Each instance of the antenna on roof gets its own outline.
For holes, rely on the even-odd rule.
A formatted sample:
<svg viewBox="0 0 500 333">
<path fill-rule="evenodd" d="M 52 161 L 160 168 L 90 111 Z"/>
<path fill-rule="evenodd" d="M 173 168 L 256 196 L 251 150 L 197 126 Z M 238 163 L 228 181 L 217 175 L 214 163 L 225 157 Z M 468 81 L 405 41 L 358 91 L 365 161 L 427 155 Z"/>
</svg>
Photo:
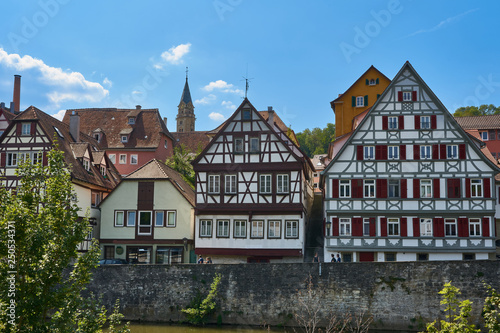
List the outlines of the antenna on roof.
<svg viewBox="0 0 500 333">
<path fill-rule="evenodd" d="M 245 100 L 247 97 L 247 95 L 249 87 L 249 81 L 253 80 L 253 78 L 248 78 L 248 65 L 247 63 L 246 76 L 242 78 L 246 79 L 245 80 Z"/>
</svg>

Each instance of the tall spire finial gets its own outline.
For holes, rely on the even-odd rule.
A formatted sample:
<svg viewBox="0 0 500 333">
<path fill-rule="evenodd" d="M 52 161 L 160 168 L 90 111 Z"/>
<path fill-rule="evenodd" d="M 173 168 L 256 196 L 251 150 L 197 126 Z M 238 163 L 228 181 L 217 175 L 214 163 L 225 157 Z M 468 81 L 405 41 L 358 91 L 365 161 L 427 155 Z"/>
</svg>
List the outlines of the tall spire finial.
<svg viewBox="0 0 500 333">
<path fill-rule="evenodd" d="M 245 80 L 245 100 L 247 97 L 247 95 L 249 87 L 249 81 L 253 79 L 254 78 L 248 78 L 248 63 L 247 65 L 246 76 L 242 78 L 246 79 Z"/>
<path fill-rule="evenodd" d="M 186 81 L 188 78 L 188 68 L 186 65 Z"/>
</svg>

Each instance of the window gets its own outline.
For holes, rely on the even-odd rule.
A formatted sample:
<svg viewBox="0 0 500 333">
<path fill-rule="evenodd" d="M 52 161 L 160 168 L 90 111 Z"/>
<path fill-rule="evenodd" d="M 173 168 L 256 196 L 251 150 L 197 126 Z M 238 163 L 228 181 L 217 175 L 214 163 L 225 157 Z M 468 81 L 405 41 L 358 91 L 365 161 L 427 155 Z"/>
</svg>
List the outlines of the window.
<svg viewBox="0 0 500 333">
<path fill-rule="evenodd" d="M 375 196 L 375 180 L 364 180 L 364 198 L 374 198 Z"/>
<path fill-rule="evenodd" d="M 263 221 L 252 221 L 251 226 L 251 238 L 263 238 Z"/>
<path fill-rule="evenodd" d="M 230 194 L 236 193 L 237 192 L 236 185 L 236 175 L 225 175 L 225 193 Z"/>
<path fill-rule="evenodd" d="M 124 224 L 124 212 L 122 211 L 115 211 L 115 227 L 122 227 Z"/>
<path fill-rule="evenodd" d="M 420 119 L 420 129 L 430 129 L 431 127 L 430 116 L 421 116 Z"/>
<path fill-rule="evenodd" d="M 298 238 L 298 221 L 286 221 L 286 227 L 285 238 Z"/>
<path fill-rule="evenodd" d="M 113 246 L 104 246 L 104 259 L 114 259 L 115 247 Z"/>
<path fill-rule="evenodd" d="M 200 237 L 212 237 L 212 220 L 200 220 Z"/>
<path fill-rule="evenodd" d="M 399 180 L 389 180 L 388 183 L 388 197 L 391 198 L 399 198 L 400 196 L 400 184 Z"/>
<path fill-rule="evenodd" d="M 420 235 L 423 236 L 433 236 L 432 225 L 432 219 L 425 218 L 421 218 L 420 221 Z"/>
<path fill-rule="evenodd" d="M 431 198 L 432 196 L 432 184 L 431 180 L 421 180 L 420 183 L 420 197 L 423 198 Z"/>
<path fill-rule="evenodd" d="M 277 220 L 278 221 L 268 221 L 268 238 L 281 238 L 281 221 Z"/>
<path fill-rule="evenodd" d="M 373 160 L 374 158 L 374 153 L 375 147 L 373 146 L 364 146 L 364 159 L 367 160 Z"/>
<path fill-rule="evenodd" d="M 259 152 L 260 150 L 259 138 L 250 138 L 250 147 L 249 151 L 252 153 Z"/>
<path fill-rule="evenodd" d="M 91 191 L 91 207 L 96 207 L 100 204 L 101 200 L 101 193 L 97 192 Z"/>
<path fill-rule="evenodd" d="M 158 246 L 156 252 L 156 264 L 167 264 L 182 263 L 183 261 L 183 248 L 181 247 L 168 247 Z"/>
<path fill-rule="evenodd" d="M 150 264 L 152 259 L 151 256 L 152 247 L 127 247 L 127 261 L 131 264 Z"/>
<path fill-rule="evenodd" d="M 352 262 L 352 254 L 353 256 L 352 252 L 342 252 L 341 257 L 342 257 L 342 261 L 345 263 Z"/>
<path fill-rule="evenodd" d="M 128 211 L 127 214 L 127 227 L 135 227 L 136 223 L 136 212 L 134 211 Z"/>
<path fill-rule="evenodd" d="M 229 220 L 218 220 L 217 223 L 217 237 L 221 237 L 228 238 L 229 236 Z"/>
<path fill-rule="evenodd" d="M 417 256 L 417 261 L 427 261 L 429 260 L 429 256 L 428 253 L 418 253 Z"/>
<path fill-rule="evenodd" d="M 121 135 L 121 142 L 123 143 L 127 143 L 128 141 L 128 135 Z"/>
<path fill-rule="evenodd" d="M 480 137 L 483 141 L 487 141 L 488 139 L 488 132 L 484 131 L 483 132 L 479 132 Z"/>
<path fill-rule="evenodd" d="M 388 159 L 395 160 L 395 159 L 399 159 L 399 146 L 388 146 Z"/>
<path fill-rule="evenodd" d="M 259 190 L 260 188 L 260 193 L 271 193 L 271 175 L 267 174 L 262 174 L 264 175 L 260 175 L 260 183 Z"/>
<path fill-rule="evenodd" d="M 369 84 L 370 85 L 375 85 L 376 83 L 377 82 L 373 79 L 370 79 Z"/>
<path fill-rule="evenodd" d="M 43 153 L 41 152 L 34 152 L 32 155 L 32 164 L 37 164 L 42 163 Z"/>
<path fill-rule="evenodd" d="M 30 135 L 31 133 L 31 123 L 22 123 L 22 126 L 21 135 Z"/>
<path fill-rule="evenodd" d="M 158 227 L 163 227 L 164 225 L 164 212 L 162 211 L 159 211 L 155 212 L 155 226 Z"/>
<path fill-rule="evenodd" d="M 495 140 L 496 136 L 495 130 L 489 130 L 488 136 L 489 138 L 489 140 Z"/>
<path fill-rule="evenodd" d="M 458 146 L 456 145 L 448 145 L 447 148 L 447 159 L 457 159 L 458 157 Z"/>
<path fill-rule="evenodd" d="M 473 253 L 464 253 L 463 256 L 463 260 L 475 260 L 475 254 Z"/>
<path fill-rule="evenodd" d="M 424 145 L 420 146 L 420 158 L 423 159 L 431 159 L 432 157 L 432 150 L 430 145 Z"/>
<path fill-rule="evenodd" d="M 251 120 L 251 110 L 249 109 L 243 109 L 242 112 L 242 119 L 245 120 Z"/>
<path fill-rule="evenodd" d="M 408 102 L 412 101 L 412 91 L 403 91 L 403 100 L 404 102 Z"/>
<path fill-rule="evenodd" d="M 100 143 L 100 133 L 94 133 L 93 136 L 95 140 L 99 143 Z"/>
<path fill-rule="evenodd" d="M 483 197 L 482 182 L 483 184 L 482 179 L 471 179 L 471 197 Z"/>
<path fill-rule="evenodd" d="M 126 164 L 127 162 L 127 155 L 125 154 L 120 154 L 119 157 L 119 164 Z"/>
<path fill-rule="evenodd" d="M 385 259 L 385 261 L 389 262 L 393 262 L 396 261 L 396 253 L 388 252 L 390 253 L 384 253 Z"/>
<path fill-rule="evenodd" d="M 237 153 L 243 153 L 244 151 L 244 142 L 243 138 L 235 138 L 234 143 L 234 152 Z"/>
<path fill-rule="evenodd" d="M 90 171 L 90 161 L 88 159 L 84 158 L 83 159 L 83 165 L 86 171 Z"/>
<path fill-rule="evenodd" d="M 244 220 L 235 220 L 234 223 L 234 231 L 233 229 L 234 234 L 234 238 L 246 238 L 246 221 Z"/>
<path fill-rule="evenodd" d="M 167 227 L 175 227 L 176 225 L 176 212 L 174 211 L 168 211 L 167 214 Z"/>
<path fill-rule="evenodd" d="M 339 185 L 339 197 L 342 198 L 350 198 L 351 194 L 350 193 L 350 180 L 340 180 Z"/>
<path fill-rule="evenodd" d="M 115 164 L 116 162 L 116 155 L 114 154 L 109 154 L 109 159 L 111 162 L 111 163 Z"/>
<path fill-rule="evenodd" d="M 139 213 L 138 230 L 137 234 L 140 235 L 151 235 L 152 219 L 152 212 L 150 211 L 140 211 Z"/>
<path fill-rule="evenodd" d="M 364 218 L 363 221 L 363 236 L 370 236 L 370 219 L 368 218 Z"/>
<path fill-rule="evenodd" d="M 399 236 L 399 219 L 397 218 L 388 218 L 387 222 L 388 226 L 388 236 Z"/>
<path fill-rule="evenodd" d="M 394 130 L 399 128 L 398 125 L 398 117 L 390 116 L 392 117 L 388 117 L 388 129 L 392 129 Z"/>
<path fill-rule="evenodd" d="M 357 96 L 356 99 L 356 107 L 361 107 L 365 106 L 364 99 L 364 97 L 362 96 Z"/>
<path fill-rule="evenodd" d="M 16 153 L 7 153 L 7 166 L 11 167 L 13 166 L 17 166 L 17 162 L 18 154 Z"/>
<path fill-rule="evenodd" d="M 277 193 L 288 193 L 289 191 L 289 175 L 287 174 L 278 174 L 277 177 Z"/>
<path fill-rule="evenodd" d="M 469 235 L 472 236 L 481 236 L 481 222 L 479 218 L 472 218 L 470 219 L 469 220 Z"/>
<path fill-rule="evenodd" d="M 135 124 L 135 118 L 133 117 L 129 117 L 128 120 L 128 124 Z"/>
<path fill-rule="evenodd" d="M 138 155 L 134 154 L 133 153 L 130 157 L 130 164 L 137 164 L 138 162 Z"/>
<path fill-rule="evenodd" d="M 219 193 L 220 191 L 220 176 L 218 175 L 209 175 L 208 193 Z"/>
<path fill-rule="evenodd" d="M 444 223 L 445 227 L 445 235 L 448 236 L 457 236 L 457 230 L 456 219 L 445 219 Z"/>
<path fill-rule="evenodd" d="M 351 234 L 351 219 L 347 218 L 341 218 L 339 222 L 339 236 L 350 236 Z"/>
<path fill-rule="evenodd" d="M 100 171 L 103 176 L 106 176 L 106 167 L 104 165 L 100 165 Z"/>
</svg>

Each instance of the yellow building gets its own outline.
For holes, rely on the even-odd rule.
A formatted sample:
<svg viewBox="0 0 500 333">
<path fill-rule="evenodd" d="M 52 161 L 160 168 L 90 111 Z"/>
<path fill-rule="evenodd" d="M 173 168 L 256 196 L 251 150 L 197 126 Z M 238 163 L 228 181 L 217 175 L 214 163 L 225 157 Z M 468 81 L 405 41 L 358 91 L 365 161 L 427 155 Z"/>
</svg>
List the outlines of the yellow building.
<svg viewBox="0 0 500 333">
<path fill-rule="evenodd" d="M 339 94 L 338 98 L 331 102 L 331 106 L 335 114 L 336 138 L 353 131 L 353 119 L 358 115 L 370 108 L 391 82 L 388 78 L 372 65 L 357 81 L 342 94 Z"/>
</svg>

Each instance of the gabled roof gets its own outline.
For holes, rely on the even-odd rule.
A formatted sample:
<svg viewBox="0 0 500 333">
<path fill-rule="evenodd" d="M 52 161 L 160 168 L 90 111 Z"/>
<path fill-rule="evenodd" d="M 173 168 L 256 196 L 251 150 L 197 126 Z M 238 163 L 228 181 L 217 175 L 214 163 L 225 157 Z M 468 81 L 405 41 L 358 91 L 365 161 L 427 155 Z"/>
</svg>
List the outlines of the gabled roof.
<svg viewBox="0 0 500 333">
<path fill-rule="evenodd" d="M 471 129 L 483 130 L 490 129 L 500 129 L 500 114 L 498 115 L 491 115 L 477 116 L 455 117 L 455 119 L 459 125 L 466 130 Z"/>
<path fill-rule="evenodd" d="M 74 110 L 80 117 L 80 131 L 88 135 L 91 135 L 99 130 L 104 134 L 100 142 L 100 146 L 104 149 L 133 149 L 137 148 L 154 149 L 163 144 L 163 135 L 173 139 L 164 122 L 161 118 L 158 109 L 127 109 L 105 108 L 92 108 L 88 109 L 75 109 L 67 110 L 63 119 L 64 123 L 69 124 L 70 116 Z M 127 142 L 121 142 L 120 134 L 131 134 Z M 128 117 L 135 117 L 135 124 L 128 124 Z"/>
<path fill-rule="evenodd" d="M 189 152 L 194 153 L 204 149 L 210 141 L 210 137 L 207 135 L 207 131 L 193 131 L 189 132 L 170 132 L 174 138 L 174 146 L 184 145 Z"/>
<path fill-rule="evenodd" d="M 137 180 L 169 180 L 173 185 L 189 202 L 193 207 L 195 204 L 195 194 L 193 190 L 190 185 L 186 183 L 180 174 L 168 166 L 164 163 L 156 159 L 153 159 L 133 172 L 128 175 L 123 179 L 124 181 Z"/>
<path fill-rule="evenodd" d="M 0 112 L 4 115 L 6 119 L 10 121 L 11 120 L 17 115 L 13 113 L 10 110 L 10 109 L 3 107 L 4 108 L 0 108 Z"/>
</svg>

